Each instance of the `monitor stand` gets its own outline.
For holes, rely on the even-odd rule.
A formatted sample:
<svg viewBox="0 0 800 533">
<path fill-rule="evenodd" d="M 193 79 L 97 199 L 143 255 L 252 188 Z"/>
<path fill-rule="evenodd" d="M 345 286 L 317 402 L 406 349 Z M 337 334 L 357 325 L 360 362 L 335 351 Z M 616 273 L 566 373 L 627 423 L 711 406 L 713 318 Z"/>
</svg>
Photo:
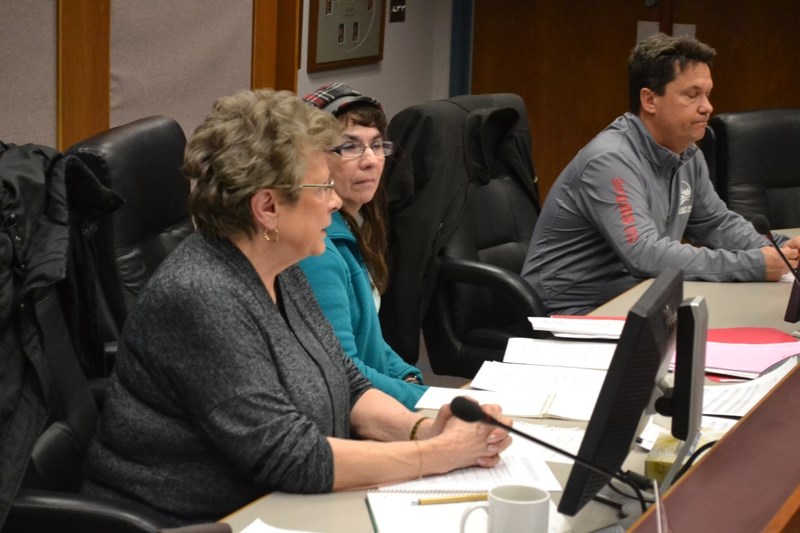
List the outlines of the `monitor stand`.
<svg viewBox="0 0 800 533">
<path fill-rule="evenodd" d="M 683 442 L 669 471 L 660 486 L 662 493 L 673 483 L 685 460 L 694 451 L 699 439 L 702 415 L 708 321 L 708 313 L 704 298 L 699 296 L 685 299 L 679 307 L 676 346 L 676 356 L 674 378 L 674 386 L 671 397 L 672 435 Z"/>
</svg>

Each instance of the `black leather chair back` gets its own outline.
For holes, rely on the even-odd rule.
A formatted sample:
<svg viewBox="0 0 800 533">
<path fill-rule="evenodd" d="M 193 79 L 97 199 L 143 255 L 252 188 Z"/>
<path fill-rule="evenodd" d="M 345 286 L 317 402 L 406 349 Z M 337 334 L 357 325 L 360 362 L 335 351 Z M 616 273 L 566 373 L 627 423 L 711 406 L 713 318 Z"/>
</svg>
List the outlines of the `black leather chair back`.
<svg viewBox="0 0 800 533">
<path fill-rule="evenodd" d="M 80 494 L 79 490 L 83 475 L 83 464 L 89 444 L 95 433 L 98 413 L 90 388 L 73 348 L 70 329 L 64 315 L 64 307 L 61 294 L 68 294 L 68 289 L 62 286 L 39 291 L 35 298 L 34 316 L 39 328 L 47 379 L 43 386 L 48 389 L 45 408 L 48 412 L 48 420 L 44 430 L 33 447 L 22 484 L 11 506 L 4 523 L 0 522 L 0 530 L 8 533 L 51 531 L 67 533 L 103 533 L 110 531 L 129 533 L 229 533 L 232 529 L 226 524 L 202 524 L 180 527 L 171 519 L 148 507 L 131 502 L 117 502 Z"/>
<path fill-rule="evenodd" d="M 49 290 L 39 297 L 35 307 L 35 312 L 40 329 L 44 356 L 52 380 L 50 384 L 53 392 L 48 402 L 49 419 L 47 427 L 37 441 L 31 455 L 23 487 L 30 488 L 63 491 L 78 491 L 82 477 L 82 466 L 86 450 L 95 432 L 98 412 L 86 378 L 73 349 L 72 338 L 65 319 L 60 294 L 55 290 Z"/>
<path fill-rule="evenodd" d="M 400 145 L 401 156 L 410 159 L 413 172 L 401 160 L 391 166 L 386 176 L 390 202 L 390 269 L 393 273 L 387 293 L 389 304 L 394 298 L 406 301 L 414 295 L 419 299 L 419 318 L 432 369 L 438 373 L 472 378 L 484 360 L 501 360 L 510 336 L 534 336 L 527 318 L 542 311 L 532 290 L 519 276 L 539 210 L 529 131 L 523 101 L 515 94 L 462 96 L 415 106 L 395 117 L 390 125 L 389 137 Z M 399 279 L 409 260 L 424 265 L 423 271 L 414 273 L 423 281 L 413 295 L 401 288 L 408 280 Z M 409 173 L 413 175 L 416 194 L 399 200 L 407 190 Z M 424 253 L 408 258 L 409 241 Z M 426 234 L 432 239 L 427 246 L 420 247 Z M 397 325 L 383 321 L 384 331 Z M 416 210 L 420 216 L 409 219 L 407 214 Z"/>
<path fill-rule="evenodd" d="M 194 230 L 188 210 L 189 183 L 184 177 L 181 170 L 186 139 L 180 125 L 172 119 L 161 116 L 153 116 L 116 127 L 73 145 L 66 151 L 82 160 L 103 185 L 119 193 L 124 199 L 124 205 L 109 216 L 101 220 L 95 237 L 98 259 L 98 273 L 102 294 L 112 319 L 112 335 L 118 334 L 137 296 L 159 264 L 182 239 Z"/>
<path fill-rule="evenodd" d="M 716 192 L 722 198 L 723 191 L 718 183 L 716 167 L 716 143 L 714 130 L 709 126 L 707 124 L 705 135 L 701 140 L 697 142 L 697 145 L 703 154 L 709 170 L 709 177 Z"/>
<path fill-rule="evenodd" d="M 0 475 L 0 530 L 8 533 L 51 531 L 70 533 L 96 533 L 107 532 L 156 533 L 177 526 L 175 521 L 147 507 L 130 502 L 118 502 L 79 494 L 84 458 L 96 430 L 98 411 L 77 352 L 88 345 L 77 340 L 82 334 L 80 323 L 90 319 L 82 314 L 86 307 L 75 303 L 85 295 L 82 284 L 91 279 L 84 270 L 94 271 L 83 233 L 95 226 L 97 216 L 102 216 L 118 206 L 118 197 L 91 180 L 92 174 L 70 156 L 59 160 L 67 167 L 63 174 L 53 171 L 56 163 L 39 164 L 38 159 L 29 156 L 19 167 L 28 170 L 44 167 L 50 170 L 43 193 L 22 178 L 12 194 L 1 195 L 4 210 L 12 198 L 15 213 L 26 215 L 4 223 L 0 232 L 0 281 L 4 282 L 3 303 L 9 302 L 12 313 L 0 321 L 0 372 L 6 385 L 0 394 L 0 415 L 4 448 L 0 467 L 4 475 L 13 464 L 14 480 Z M 175 528 L 170 533 L 231 532 L 227 524 L 203 524 L 186 528 Z M 7 236 L 19 235 L 9 251 Z M 26 209 L 18 211 L 15 195 Z"/>
<path fill-rule="evenodd" d="M 800 174 L 798 167 L 796 153 L 800 143 L 800 109 L 767 109 L 721 114 L 711 118 L 710 125 L 715 134 L 716 172 L 720 195 L 730 209 L 739 213 L 749 220 L 756 214 L 765 215 L 773 228 L 787 228 L 800 226 Z"/>
</svg>

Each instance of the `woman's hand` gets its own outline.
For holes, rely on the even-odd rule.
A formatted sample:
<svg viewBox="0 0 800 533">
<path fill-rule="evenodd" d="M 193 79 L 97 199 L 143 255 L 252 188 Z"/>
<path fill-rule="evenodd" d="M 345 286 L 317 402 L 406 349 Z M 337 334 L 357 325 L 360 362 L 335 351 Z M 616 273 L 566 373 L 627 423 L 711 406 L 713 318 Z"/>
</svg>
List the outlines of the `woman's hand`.
<svg viewBox="0 0 800 533">
<path fill-rule="evenodd" d="M 484 467 L 491 467 L 496 465 L 499 460 L 499 454 L 511 444 L 511 438 L 506 430 L 482 423 L 467 423 L 454 417 L 449 405 L 443 405 L 437 417 L 431 425 L 427 423 L 431 447 L 431 455 L 435 457 L 437 464 L 441 463 L 441 473 L 457 468 L 476 465 Z M 510 420 L 502 417 L 502 411 L 499 405 L 488 404 L 481 406 L 486 414 L 495 418 L 506 424 L 510 424 Z"/>
</svg>

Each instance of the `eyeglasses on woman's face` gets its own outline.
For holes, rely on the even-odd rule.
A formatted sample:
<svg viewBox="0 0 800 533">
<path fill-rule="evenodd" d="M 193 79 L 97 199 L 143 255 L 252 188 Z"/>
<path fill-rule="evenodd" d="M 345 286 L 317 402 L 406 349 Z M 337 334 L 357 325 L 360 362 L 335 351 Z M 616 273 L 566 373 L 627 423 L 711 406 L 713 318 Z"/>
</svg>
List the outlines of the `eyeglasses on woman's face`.
<svg viewBox="0 0 800 533">
<path fill-rule="evenodd" d="M 368 145 L 364 145 L 359 143 L 349 142 L 344 143 L 331 149 L 331 152 L 338 154 L 343 158 L 350 159 L 360 158 L 365 152 L 368 147 L 376 157 L 382 157 L 390 155 L 393 151 L 394 143 L 390 141 L 377 141 Z"/>
<path fill-rule="evenodd" d="M 310 189 L 314 190 L 315 194 L 322 197 L 329 198 L 334 188 L 334 178 L 329 178 L 326 182 L 322 183 L 307 183 L 301 184 L 296 187 L 299 189 Z"/>
</svg>

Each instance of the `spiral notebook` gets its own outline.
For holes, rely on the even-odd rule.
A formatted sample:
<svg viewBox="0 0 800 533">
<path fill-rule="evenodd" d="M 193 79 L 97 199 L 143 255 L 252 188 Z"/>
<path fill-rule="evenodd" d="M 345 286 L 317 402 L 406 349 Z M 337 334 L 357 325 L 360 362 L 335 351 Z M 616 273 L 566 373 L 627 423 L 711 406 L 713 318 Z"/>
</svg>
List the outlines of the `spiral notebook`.
<svg viewBox="0 0 800 533">
<path fill-rule="evenodd" d="M 461 515 L 474 502 L 425 505 L 416 504 L 420 498 L 466 494 L 483 493 L 498 485 L 512 484 L 535 485 L 549 491 L 561 491 L 562 487 L 543 459 L 503 455 L 500 463 L 493 468 L 470 467 L 445 474 L 425 477 L 420 479 L 376 488 L 367 492 L 366 500 L 375 533 L 405 533 L 409 531 L 446 533 L 459 531 Z M 469 520 L 467 532 L 486 531 L 485 513 L 478 513 Z M 570 531 L 562 517 L 563 524 L 556 519 L 556 529 L 551 525 L 551 532 Z M 550 514 L 560 517 L 552 506 Z"/>
</svg>

